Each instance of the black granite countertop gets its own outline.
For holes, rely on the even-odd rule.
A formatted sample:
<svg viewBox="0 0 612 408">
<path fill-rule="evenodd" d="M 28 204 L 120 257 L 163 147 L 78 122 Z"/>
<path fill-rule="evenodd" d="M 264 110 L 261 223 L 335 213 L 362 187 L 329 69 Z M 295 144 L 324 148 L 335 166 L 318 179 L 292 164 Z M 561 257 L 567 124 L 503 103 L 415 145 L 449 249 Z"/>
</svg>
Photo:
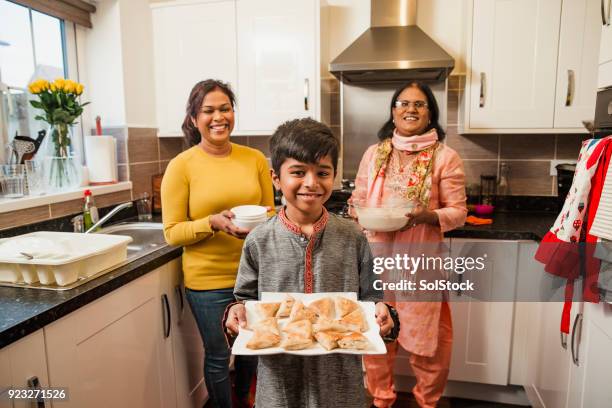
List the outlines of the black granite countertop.
<svg viewBox="0 0 612 408">
<path fill-rule="evenodd" d="M 445 237 L 458 238 L 491 239 L 510 240 L 531 240 L 540 241 L 556 220 L 557 214 L 549 212 L 508 212 L 493 214 L 493 224 L 475 226 L 467 225 L 449 232 L 445 233 Z"/>
<path fill-rule="evenodd" d="M 166 247 L 123 266 L 73 289 L 62 291 L 20 288 L 14 287 L 0 287 L 0 348 L 8 345 L 99 298 L 178 257 L 182 255 L 182 247 Z"/>
</svg>

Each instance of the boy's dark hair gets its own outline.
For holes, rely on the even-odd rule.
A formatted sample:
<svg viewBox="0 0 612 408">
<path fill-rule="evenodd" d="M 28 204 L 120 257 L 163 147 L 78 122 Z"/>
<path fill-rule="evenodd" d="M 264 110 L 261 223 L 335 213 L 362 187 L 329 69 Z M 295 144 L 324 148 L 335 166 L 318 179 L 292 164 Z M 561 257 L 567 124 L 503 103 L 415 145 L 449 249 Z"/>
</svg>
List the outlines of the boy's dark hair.
<svg viewBox="0 0 612 408">
<path fill-rule="evenodd" d="M 328 126 L 309 118 L 304 119 L 297 119 L 288 121 L 279 126 L 274 133 L 270 141 L 270 146 L 272 166 L 276 174 L 280 177 L 280 168 L 286 159 L 292 158 L 301 162 L 313 164 L 319 163 L 320 159 L 328 155 L 331 157 L 335 175 L 337 168 L 339 151 L 339 143 Z"/>
</svg>

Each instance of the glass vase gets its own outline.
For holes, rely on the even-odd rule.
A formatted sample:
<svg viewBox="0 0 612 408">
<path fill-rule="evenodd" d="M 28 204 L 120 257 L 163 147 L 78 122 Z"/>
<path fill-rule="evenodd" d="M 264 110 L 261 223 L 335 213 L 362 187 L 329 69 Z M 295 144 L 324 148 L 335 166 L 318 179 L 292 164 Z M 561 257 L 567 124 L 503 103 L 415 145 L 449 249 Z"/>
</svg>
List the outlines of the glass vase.
<svg viewBox="0 0 612 408">
<path fill-rule="evenodd" d="M 72 155 L 71 147 L 72 135 L 72 126 L 62 123 L 51 124 L 46 139 L 46 146 L 43 147 L 45 166 L 47 172 L 46 185 L 50 191 L 62 191 L 74 189 L 79 187 L 81 179 L 80 170 L 81 166 L 76 157 Z"/>
</svg>

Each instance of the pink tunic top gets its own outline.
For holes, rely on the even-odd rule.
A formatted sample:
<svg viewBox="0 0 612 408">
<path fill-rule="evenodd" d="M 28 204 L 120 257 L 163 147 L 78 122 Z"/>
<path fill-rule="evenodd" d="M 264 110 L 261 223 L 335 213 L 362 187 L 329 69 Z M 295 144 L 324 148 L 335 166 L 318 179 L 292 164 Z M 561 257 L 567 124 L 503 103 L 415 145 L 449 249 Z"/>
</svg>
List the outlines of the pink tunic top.
<svg viewBox="0 0 612 408">
<path fill-rule="evenodd" d="M 422 224 L 404 231 L 384 233 L 368 233 L 369 242 L 388 243 L 416 243 L 425 242 L 434 243 L 443 241 L 443 233 L 463 225 L 467 214 L 465 188 L 465 175 L 462 160 L 454 150 L 441 143 L 435 154 L 432 172 L 432 182 L 429 208 L 438 214 L 439 226 Z M 441 306 L 440 302 L 402 302 L 395 303 L 400 317 L 401 328 L 398 340 L 402 347 L 414 354 L 430 357 L 434 355 L 438 344 L 438 331 Z M 400 198 L 402 186 L 407 185 L 409 174 L 403 170 L 410 167 L 411 161 L 417 155 L 405 155 L 401 152 L 392 151 L 384 182 L 382 201 Z M 354 199 L 366 199 L 368 184 L 368 170 L 376 150 L 376 144 L 367 149 L 361 161 L 355 183 Z M 404 155 L 400 164 L 399 155 Z"/>
</svg>

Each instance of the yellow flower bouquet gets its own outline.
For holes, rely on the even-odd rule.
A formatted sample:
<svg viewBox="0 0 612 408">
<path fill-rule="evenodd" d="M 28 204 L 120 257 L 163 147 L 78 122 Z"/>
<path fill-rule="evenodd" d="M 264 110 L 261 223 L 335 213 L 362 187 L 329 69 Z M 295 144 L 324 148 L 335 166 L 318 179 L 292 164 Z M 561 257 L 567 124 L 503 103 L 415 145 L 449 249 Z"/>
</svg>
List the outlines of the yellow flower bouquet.
<svg viewBox="0 0 612 408">
<path fill-rule="evenodd" d="M 78 117 L 82 114 L 83 107 L 89 103 L 80 104 L 78 97 L 83 93 L 84 85 L 68 79 L 58 78 L 52 82 L 42 79 L 38 79 L 29 84 L 28 88 L 31 93 L 38 96 L 39 100 L 31 100 L 30 103 L 35 108 L 43 110 L 44 115 L 38 115 L 34 118 L 48 122 L 52 127 L 51 136 L 55 149 L 55 156 L 60 157 L 68 157 L 71 142 L 68 130 L 69 126 L 73 125 Z"/>
<path fill-rule="evenodd" d="M 35 119 L 47 122 L 50 126 L 48 134 L 49 140 L 42 142 L 46 149 L 41 148 L 39 153 L 45 160 L 45 166 L 48 166 L 48 171 L 47 185 L 53 190 L 60 190 L 73 188 L 78 186 L 80 182 L 80 167 L 76 162 L 70 151 L 71 141 L 71 126 L 76 123 L 76 119 L 82 114 L 84 106 L 89 103 L 79 103 L 79 96 L 83 93 L 84 85 L 71 80 L 58 77 L 53 83 L 43 79 L 38 79 L 29 84 L 28 88 L 31 94 L 38 96 L 38 100 L 30 100 L 30 104 L 35 108 L 43 111 L 42 115 L 37 115 Z"/>
</svg>

